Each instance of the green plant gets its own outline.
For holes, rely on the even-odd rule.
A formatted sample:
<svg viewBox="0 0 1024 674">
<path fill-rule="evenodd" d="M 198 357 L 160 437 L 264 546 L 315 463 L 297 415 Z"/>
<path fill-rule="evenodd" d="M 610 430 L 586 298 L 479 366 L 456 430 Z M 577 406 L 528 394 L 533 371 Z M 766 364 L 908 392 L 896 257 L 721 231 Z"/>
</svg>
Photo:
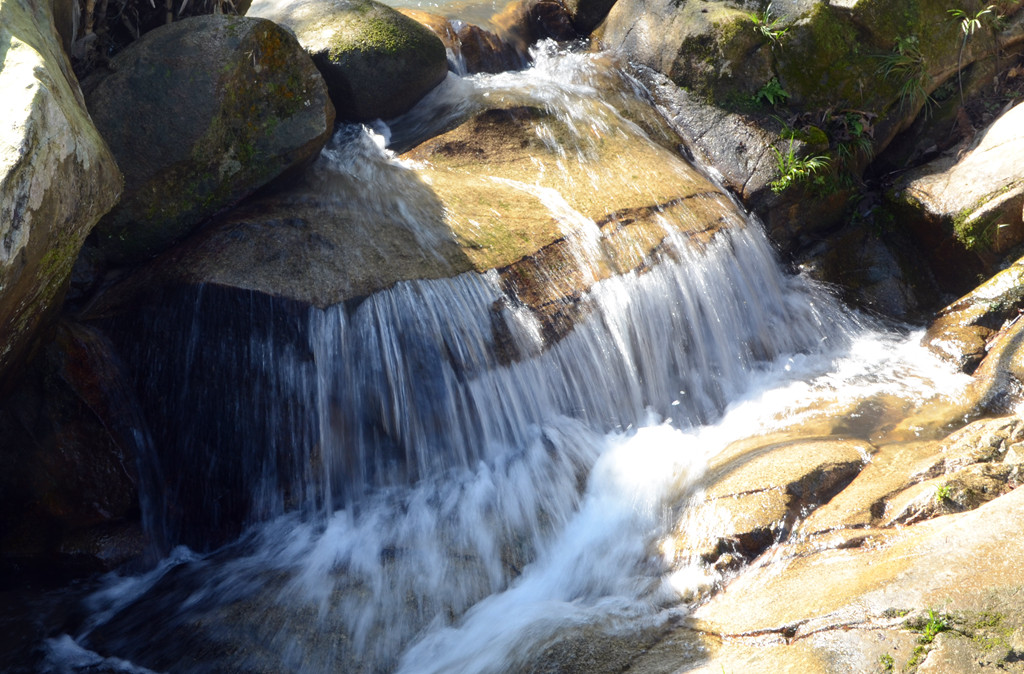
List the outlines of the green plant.
<svg viewBox="0 0 1024 674">
<path fill-rule="evenodd" d="M 762 104 L 766 103 L 774 107 L 778 103 L 784 103 L 791 95 L 783 89 L 777 78 L 773 78 L 758 90 L 754 98 L 755 102 Z"/>
<path fill-rule="evenodd" d="M 960 26 L 963 37 L 958 55 L 957 72 L 958 85 L 961 99 L 961 105 L 965 104 L 962 83 L 962 63 L 964 51 L 968 40 L 982 24 L 982 19 L 986 17 L 992 17 L 993 13 L 996 9 L 995 5 L 989 5 L 972 15 L 960 8 L 946 10 L 955 19 L 960 20 Z"/>
<path fill-rule="evenodd" d="M 946 10 L 955 18 L 961 20 L 961 30 L 965 37 L 973 35 L 976 30 L 981 27 L 983 18 L 992 14 L 996 9 L 995 5 L 989 5 L 972 15 L 960 8 Z"/>
<path fill-rule="evenodd" d="M 883 674 L 892 674 L 895 670 L 895 662 L 893 656 L 887 653 L 880 656 L 879 660 Z"/>
<path fill-rule="evenodd" d="M 919 643 L 924 645 L 931 644 L 939 633 L 948 631 L 952 628 L 947 622 L 945 617 L 940 614 L 936 614 L 933 610 L 929 609 L 928 619 L 923 628 L 922 635 L 918 640 Z"/>
<path fill-rule="evenodd" d="M 830 162 L 830 158 L 826 156 L 797 157 L 794 141 L 790 140 L 787 151 L 784 153 L 773 145 L 772 150 L 776 158 L 778 171 L 781 176 L 770 184 L 772 191 L 778 193 L 782 192 L 798 182 L 805 181 L 809 179 L 820 170 L 828 166 Z"/>
<path fill-rule="evenodd" d="M 925 61 L 919 47 L 919 39 L 915 34 L 907 37 L 896 37 L 894 51 L 883 58 L 879 71 L 885 79 L 896 80 L 898 87 L 897 92 L 900 107 L 909 107 L 923 100 L 926 110 L 933 101 L 927 93 L 927 88 L 930 78 L 925 67 Z"/>
<path fill-rule="evenodd" d="M 905 623 L 907 628 L 921 634 L 917 641 L 918 645 L 915 648 L 910 659 L 907 664 L 908 669 L 920 664 L 927 656 L 931 648 L 931 645 L 938 634 L 952 630 L 949 616 L 938 614 L 933 610 L 929 608 L 927 621 L 922 618 Z"/>
<path fill-rule="evenodd" d="M 778 44 L 780 39 L 785 35 L 789 28 L 780 26 L 781 19 L 777 17 L 772 17 L 772 3 L 769 2 L 763 12 L 750 14 L 748 15 L 753 23 L 757 31 L 767 39 L 773 46 Z"/>
<path fill-rule="evenodd" d="M 944 484 L 937 489 L 935 496 L 936 501 L 941 503 L 942 501 L 951 500 L 953 489 L 952 485 L 948 484 Z"/>
</svg>

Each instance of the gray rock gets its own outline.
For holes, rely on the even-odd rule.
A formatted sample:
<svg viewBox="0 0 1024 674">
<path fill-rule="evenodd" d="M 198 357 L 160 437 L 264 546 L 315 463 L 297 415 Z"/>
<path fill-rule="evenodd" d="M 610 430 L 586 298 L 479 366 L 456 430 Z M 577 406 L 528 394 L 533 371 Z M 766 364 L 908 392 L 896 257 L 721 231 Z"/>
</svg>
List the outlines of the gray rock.
<svg viewBox="0 0 1024 674">
<path fill-rule="evenodd" d="M 126 175 L 126 198 L 96 228 L 98 248 L 114 263 L 134 263 L 163 250 L 220 210 L 228 207 L 285 172 L 306 164 L 316 156 L 333 131 L 334 111 L 319 73 L 291 33 L 267 20 L 211 15 L 182 20 L 148 33 L 112 60 L 110 73 L 91 76 L 85 84 L 90 111 Z"/>
<path fill-rule="evenodd" d="M 98 219 L 115 204 L 121 192 L 121 175 L 111 153 L 91 122 L 53 25 L 49 4 L 19 0 L 5 0 L 0 6 L 0 95 L 4 102 L 4 122 L 0 131 L 0 393 L 4 389 L 12 367 L 24 362 L 36 336 L 60 304 L 73 265 L 83 241 Z"/>
</svg>

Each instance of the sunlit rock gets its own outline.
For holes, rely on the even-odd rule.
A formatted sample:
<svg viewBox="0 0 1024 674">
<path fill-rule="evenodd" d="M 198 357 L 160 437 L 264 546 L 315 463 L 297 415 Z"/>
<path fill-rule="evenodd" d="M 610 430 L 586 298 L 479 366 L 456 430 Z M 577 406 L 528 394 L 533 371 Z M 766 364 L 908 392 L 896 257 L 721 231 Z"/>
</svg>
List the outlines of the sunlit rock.
<svg viewBox="0 0 1024 674">
<path fill-rule="evenodd" d="M 115 204 L 121 193 L 121 176 L 113 157 L 86 112 L 80 91 L 54 28 L 49 4 L 8 0 L 0 2 L 0 42 L 3 46 L 3 66 L 0 70 L 0 92 L 5 110 L 0 131 L 0 392 L 7 392 L 12 367 L 23 365 L 33 348 L 34 341 L 59 307 L 75 260 L 86 236 L 101 216 Z"/>
<path fill-rule="evenodd" d="M 822 503 L 826 503 L 856 477 L 875 449 L 868 443 L 838 440 L 805 440 L 786 438 L 762 438 L 736 443 L 715 456 L 709 467 L 703 501 L 687 521 L 693 523 L 680 533 L 675 546 L 678 556 L 697 555 L 711 563 L 723 554 L 738 553 L 749 559 L 755 557 L 788 534 L 796 522 Z"/>
<path fill-rule="evenodd" d="M 550 39 L 565 41 L 579 37 L 573 23 L 569 8 L 562 3 L 554 0 L 513 0 L 500 12 L 491 18 L 491 22 L 500 36 L 510 41 L 519 51 L 524 52 L 533 44 L 539 40 Z"/>
<path fill-rule="evenodd" d="M 399 8 L 400 12 L 427 27 L 441 40 L 449 54 L 449 68 L 460 74 L 487 73 L 498 73 L 523 67 L 527 62 L 527 54 L 517 49 L 513 44 L 494 33 L 479 26 L 461 21 L 453 22 L 441 16 L 416 9 Z"/>
<path fill-rule="evenodd" d="M 425 27 L 395 10 L 372 0 L 303 0 L 299 2 L 281 2 L 277 0 L 258 0 L 249 7 L 248 16 L 265 18 L 288 27 L 312 57 L 324 78 L 340 119 L 350 121 L 368 121 L 378 118 L 389 119 L 405 112 L 446 77 L 447 61 L 443 43 Z"/>
<path fill-rule="evenodd" d="M 595 105 L 588 110 L 594 128 L 577 137 L 572 126 L 579 121 L 562 119 L 535 107 L 499 108 L 481 112 L 454 130 L 422 144 L 395 162 L 368 145 L 339 145 L 301 185 L 254 203 L 223 219 L 155 265 L 156 274 L 193 284 L 208 283 L 245 289 L 323 307 L 362 297 L 405 280 L 449 277 L 471 270 L 497 270 L 509 296 L 531 308 L 554 337 L 569 331 L 580 295 L 599 280 L 649 266 L 669 236 L 682 235 L 699 246 L 722 228 L 743 226 L 727 198 L 694 169 L 642 136 L 610 125 L 620 123 Z M 353 162 L 354 174 L 330 165 L 332 155 Z M 375 184 L 378 193 L 367 193 L 366 184 Z M 392 198 L 404 205 L 395 209 Z"/>
<path fill-rule="evenodd" d="M 985 269 L 991 269 L 998 257 L 1024 241 L 1024 225 L 1021 218 L 1024 205 L 1024 172 L 1021 168 L 1019 158 L 1024 148 L 1024 105 L 1018 104 L 1001 116 L 979 136 L 966 153 L 949 153 L 911 172 L 896 186 L 893 198 L 903 204 L 907 215 L 906 225 L 918 229 L 932 229 L 937 231 L 929 238 L 942 237 L 955 240 L 965 249 L 979 256 Z"/>
</svg>

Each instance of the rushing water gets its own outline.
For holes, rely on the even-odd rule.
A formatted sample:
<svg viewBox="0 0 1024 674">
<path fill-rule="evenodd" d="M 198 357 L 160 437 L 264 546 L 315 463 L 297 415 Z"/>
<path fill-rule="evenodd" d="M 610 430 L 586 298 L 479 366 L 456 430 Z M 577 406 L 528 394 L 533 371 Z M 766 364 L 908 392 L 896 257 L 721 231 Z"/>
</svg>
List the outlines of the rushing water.
<svg viewBox="0 0 1024 674">
<path fill-rule="evenodd" d="M 730 442 L 793 421 L 788 410 L 811 409 L 815 400 L 889 393 L 918 400 L 961 384 L 903 337 L 877 330 L 839 307 L 830 296 L 802 278 L 784 274 L 756 223 L 720 231 L 705 247 L 679 240 L 652 268 L 599 282 L 588 294 L 589 313 L 564 339 L 546 345 L 533 315 L 507 302 L 495 272 L 439 280 L 402 282 L 351 307 L 341 305 L 289 318 L 286 341 L 271 330 L 254 331 L 240 358 L 263 369 L 258 416 L 294 429 L 290 442 L 311 448 L 296 460 L 282 494 L 280 449 L 243 472 L 266 477 L 246 482 L 257 515 L 267 516 L 235 542 L 208 554 L 177 547 L 147 574 L 109 577 L 86 601 L 82 623 L 47 644 L 50 671 L 120 671 L 505 672 L 557 666 L 561 645 L 573 638 L 610 641 L 656 632 L 721 579 L 697 561 L 665 557 L 658 546 L 686 520 L 683 504 L 699 493 L 705 460 Z M 591 94 L 598 56 L 544 54 L 529 72 L 449 82 L 448 98 L 423 103 L 429 109 L 395 124 L 396 134 L 423 135 L 418 120 L 460 108 L 450 91 L 484 99 L 495 92 L 546 87 L 545 104 L 568 105 Z M 517 357 L 500 358 L 494 335 L 495 306 Z M 336 143 L 331 171 L 360 170 Z M 196 333 L 181 342 L 188 358 L 211 336 Z M 294 347 L 297 333 L 309 343 Z"/>
</svg>

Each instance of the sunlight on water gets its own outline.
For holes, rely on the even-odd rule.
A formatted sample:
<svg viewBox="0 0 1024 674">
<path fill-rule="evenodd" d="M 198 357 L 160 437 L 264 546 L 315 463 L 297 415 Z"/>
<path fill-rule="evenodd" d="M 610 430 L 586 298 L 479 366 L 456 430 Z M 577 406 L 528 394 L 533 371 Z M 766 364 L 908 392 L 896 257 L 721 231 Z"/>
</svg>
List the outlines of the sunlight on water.
<svg viewBox="0 0 1024 674">
<path fill-rule="evenodd" d="M 781 271 L 763 234 L 721 198 L 734 225 L 699 246 L 675 234 L 645 269 L 600 281 L 579 299 L 586 310 L 568 335 L 546 344 L 535 316 L 508 298 L 495 271 L 440 280 L 403 282 L 346 306 L 310 310 L 303 322 L 311 358 L 282 358 L 269 336 L 253 352 L 299 422 L 295 436 L 316 438 L 296 475 L 283 476 L 262 463 L 247 471 L 273 520 L 253 525 L 239 541 L 204 556 L 179 548 L 151 573 L 129 578 L 112 577 L 86 604 L 90 616 L 76 633 L 49 641 L 49 671 L 84 672 L 97 665 L 116 671 L 143 672 L 133 661 L 158 670 L 335 672 L 505 672 L 528 668 L 563 639 L 578 633 L 621 634 L 663 625 L 721 580 L 716 572 L 693 560 L 677 560 L 667 541 L 680 530 L 712 524 L 687 521 L 688 502 L 700 499 L 706 462 L 735 440 L 791 425 L 820 412 L 821 401 L 837 405 L 884 393 L 918 404 L 940 394 L 955 395 L 966 381 L 917 347 L 918 336 L 894 336 L 845 311 L 821 288 Z M 610 78 L 598 57 L 576 54 L 558 56 L 543 47 L 531 71 L 451 83 L 405 121 L 414 126 L 439 110 L 463 114 L 452 96 L 504 97 L 558 108 L 582 139 L 566 161 L 586 155 L 588 139 L 617 131 L 623 121 L 608 102 L 580 104 Z M 321 161 L 370 185 L 363 206 L 371 213 L 394 206 L 380 190 L 383 172 L 397 161 L 385 148 L 388 129 L 353 131 L 330 146 Z M 561 196 L 521 184 L 574 226 L 587 230 Z M 415 199 L 395 205 L 416 228 Z M 284 515 L 282 490 L 304 506 Z M 584 237 L 577 254 L 586 255 L 592 243 Z"/>
</svg>

